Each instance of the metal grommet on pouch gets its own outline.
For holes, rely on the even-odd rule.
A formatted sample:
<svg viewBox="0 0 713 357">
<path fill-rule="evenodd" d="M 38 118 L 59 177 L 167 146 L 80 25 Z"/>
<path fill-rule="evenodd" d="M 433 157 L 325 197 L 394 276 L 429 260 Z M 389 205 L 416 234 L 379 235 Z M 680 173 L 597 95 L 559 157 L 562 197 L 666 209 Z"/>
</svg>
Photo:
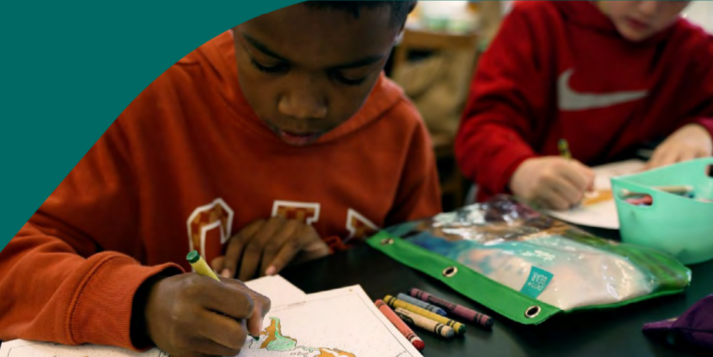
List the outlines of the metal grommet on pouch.
<svg viewBox="0 0 713 357">
<path fill-rule="evenodd" d="M 541 311 L 541 307 L 537 306 L 530 306 L 525 312 L 525 317 L 529 319 L 530 319 L 534 318 L 539 315 Z"/>
<path fill-rule="evenodd" d="M 452 266 L 443 270 L 442 275 L 447 278 L 450 278 L 456 275 L 458 271 L 457 267 Z"/>
</svg>

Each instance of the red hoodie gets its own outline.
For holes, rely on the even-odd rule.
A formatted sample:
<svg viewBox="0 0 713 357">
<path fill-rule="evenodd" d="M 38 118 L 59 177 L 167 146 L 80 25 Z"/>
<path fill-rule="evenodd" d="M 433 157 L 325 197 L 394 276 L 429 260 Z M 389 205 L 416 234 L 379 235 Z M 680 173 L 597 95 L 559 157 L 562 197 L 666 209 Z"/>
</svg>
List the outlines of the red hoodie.
<svg viewBox="0 0 713 357">
<path fill-rule="evenodd" d="M 184 259 L 190 249 L 198 249 L 209 262 L 221 252 L 227 239 L 252 221 L 278 215 L 302 220 L 313 225 L 322 237 L 339 236 L 342 240 L 358 239 L 383 226 L 436 214 L 440 209 L 437 175 L 429 135 L 411 103 L 394 84 L 382 76 L 359 113 L 312 145 L 298 148 L 284 143 L 256 117 L 239 90 L 232 38 L 228 32 L 215 38 L 170 68 L 144 91 L 129 106 L 0 254 L 0 341 L 20 338 L 72 344 L 88 343 L 134 347 L 129 337 L 133 295 L 143 281 L 162 270 L 174 275 L 191 268 Z"/>
<path fill-rule="evenodd" d="M 504 21 L 498 35 L 481 59 L 471 87 L 471 93 L 456 141 L 456 155 L 463 172 L 478 184 L 478 199 L 483 200 L 497 193 L 509 192 L 509 180 L 516 169 L 524 160 L 540 155 L 558 155 L 557 143 L 560 138 L 567 139 L 574 157 L 586 164 L 593 165 L 610 161 L 643 143 L 663 138 L 687 123 L 700 123 L 713 134 L 713 38 L 681 17 L 672 27 L 641 43 L 632 43 L 620 36 L 612 22 L 589 1 L 524 1 L 517 3 Z"/>
</svg>

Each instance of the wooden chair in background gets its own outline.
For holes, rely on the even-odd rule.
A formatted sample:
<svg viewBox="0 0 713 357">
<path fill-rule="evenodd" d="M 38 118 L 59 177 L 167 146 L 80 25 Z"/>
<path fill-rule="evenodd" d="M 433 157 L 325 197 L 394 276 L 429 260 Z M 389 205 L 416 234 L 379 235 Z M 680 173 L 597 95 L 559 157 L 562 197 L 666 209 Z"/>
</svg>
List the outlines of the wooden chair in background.
<svg viewBox="0 0 713 357">
<path fill-rule="evenodd" d="M 434 32 L 406 27 L 400 42 L 394 50 L 393 59 L 393 71 L 408 61 L 409 53 L 416 51 L 470 51 L 477 52 L 478 38 L 477 33 L 458 34 L 439 32 Z M 459 170 L 454 153 L 454 139 L 451 135 L 431 132 L 431 136 L 438 169 L 443 200 L 443 210 L 448 211 L 460 207 L 464 204 L 465 198 L 469 185 Z M 438 118 L 429 118 L 429 120 L 438 120 Z M 474 62 L 470 68 L 475 66 Z"/>
</svg>

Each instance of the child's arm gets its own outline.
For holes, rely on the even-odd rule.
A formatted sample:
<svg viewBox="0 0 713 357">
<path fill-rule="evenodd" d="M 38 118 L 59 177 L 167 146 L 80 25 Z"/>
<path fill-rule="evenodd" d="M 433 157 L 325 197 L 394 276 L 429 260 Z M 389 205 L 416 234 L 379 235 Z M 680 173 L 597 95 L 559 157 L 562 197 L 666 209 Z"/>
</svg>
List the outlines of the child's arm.
<svg viewBox="0 0 713 357">
<path fill-rule="evenodd" d="M 713 140 L 712 131 L 708 129 L 703 125 L 696 123 L 685 125 L 667 138 L 655 151 L 647 165 L 651 169 L 689 160 L 713 155 Z"/>
<path fill-rule="evenodd" d="M 56 342 L 68 345 L 89 344 L 112 345 L 132 349 L 145 349 L 155 344 L 173 355 L 236 355 L 245 342 L 246 328 L 241 321 L 251 322 L 254 334 L 261 328 L 255 326 L 270 308 L 269 300 L 249 290 L 238 281 L 228 280 L 219 283 L 195 274 L 183 274 L 179 265 L 167 264 L 152 267 L 144 266 L 130 256 L 140 256 L 142 244 L 136 226 L 139 222 L 137 192 L 131 176 L 121 138 L 115 124 L 97 143 L 0 254 L 0 290 L 4 294 L 0 304 L 0 340 L 24 339 Z"/>
<path fill-rule="evenodd" d="M 713 64 L 713 36 L 707 36 L 708 44 L 696 54 L 687 54 L 687 60 L 690 56 L 690 71 L 688 75 L 690 79 L 685 95 L 685 100 L 676 102 L 677 107 L 684 108 L 686 114 L 676 124 L 677 129 L 656 149 L 647 165 L 650 169 L 679 162 L 713 155 Z"/>
<path fill-rule="evenodd" d="M 130 336 L 132 301 L 135 292 L 146 279 L 159 273 L 178 274 L 182 270 L 173 264 L 146 268 L 130 257 L 110 250 L 132 250 L 140 245 L 136 232 L 136 195 L 130 192 L 133 183 L 122 156 L 123 144 L 116 132 L 116 125 L 112 127 L 87 154 L 0 254 L 0 289 L 3 295 L 0 319 L 0 340 L 23 339 L 50 341 L 73 345 L 84 343 L 115 345 L 126 347 L 147 347 L 133 345 Z"/>
<path fill-rule="evenodd" d="M 554 99 L 553 91 L 548 88 L 547 79 L 554 61 L 545 57 L 552 51 L 551 40 L 536 38 L 544 32 L 533 32 L 532 26 L 549 26 L 545 24 L 536 23 L 516 5 L 505 19 L 497 36 L 480 60 L 472 84 L 468 102 L 456 141 L 456 155 L 461 169 L 467 177 L 474 179 L 481 189 L 492 194 L 506 192 L 512 175 L 521 163 L 537 156 L 531 146 L 534 131 L 548 123 L 533 123 L 531 118 L 548 116 L 542 112 Z"/>
</svg>

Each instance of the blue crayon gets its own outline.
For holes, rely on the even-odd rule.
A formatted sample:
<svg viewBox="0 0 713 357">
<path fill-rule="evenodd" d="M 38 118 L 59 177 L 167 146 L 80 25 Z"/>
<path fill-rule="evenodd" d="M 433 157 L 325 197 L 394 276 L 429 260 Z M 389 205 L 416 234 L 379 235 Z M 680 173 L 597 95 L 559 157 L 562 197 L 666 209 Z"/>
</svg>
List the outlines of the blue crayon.
<svg viewBox="0 0 713 357">
<path fill-rule="evenodd" d="M 442 316 L 447 316 L 447 312 L 444 310 L 438 307 L 407 295 L 402 293 L 398 293 L 397 299 L 401 300 L 424 309 Z"/>
</svg>

